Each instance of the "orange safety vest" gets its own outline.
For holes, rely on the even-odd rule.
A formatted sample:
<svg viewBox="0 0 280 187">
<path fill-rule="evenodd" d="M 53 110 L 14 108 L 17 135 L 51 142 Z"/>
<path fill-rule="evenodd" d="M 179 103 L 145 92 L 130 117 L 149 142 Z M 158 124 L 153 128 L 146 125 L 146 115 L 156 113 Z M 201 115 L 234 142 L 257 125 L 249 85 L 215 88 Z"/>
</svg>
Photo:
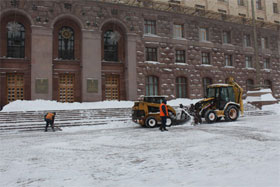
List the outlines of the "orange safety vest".
<svg viewBox="0 0 280 187">
<path fill-rule="evenodd" d="M 53 113 L 49 113 L 46 115 L 46 119 L 52 120 L 54 115 Z"/>
<path fill-rule="evenodd" d="M 162 103 L 160 106 L 160 115 L 161 117 L 165 116 L 168 116 L 168 109 L 166 104 Z M 166 111 L 166 115 L 164 113 L 162 109 L 162 106 L 164 106 Z"/>
</svg>

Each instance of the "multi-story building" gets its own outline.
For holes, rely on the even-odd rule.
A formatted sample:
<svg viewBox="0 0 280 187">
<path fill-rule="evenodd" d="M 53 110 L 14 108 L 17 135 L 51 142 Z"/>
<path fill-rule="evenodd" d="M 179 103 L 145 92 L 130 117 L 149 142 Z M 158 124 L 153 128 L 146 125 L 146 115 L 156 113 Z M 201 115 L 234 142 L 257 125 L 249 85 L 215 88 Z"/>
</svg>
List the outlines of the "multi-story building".
<svg viewBox="0 0 280 187">
<path fill-rule="evenodd" d="M 166 95 L 170 98 L 200 98 L 204 96 L 205 87 L 211 83 L 224 83 L 231 75 L 247 92 L 256 82 L 256 55 L 254 47 L 252 19 L 205 10 L 200 7 L 189 7 L 174 3 L 157 2 L 149 0 L 90 0 L 86 1 L 72 0 L 35 1 L 23 0 L 1 0 L 0 8 L 0 107 L 14 100 L 21 99 L 29 100 L 40 99 L 56 100 L 62 102 L 81 102 L 107 100 L 135 100 L 144 95 Z M 280 36 L 279 25 L 271 22 L 263 21 L 257 21 L 257 43 L 259 47 L 258 54 L 260 65 L 260 71 L 259 75 L 261 83 L 271 87 L 275 97 L 280 98 L 280 70 L 279 66 Z"/>
<path fill-rule="evenodd" d="M 206 10 L 218 12 L 222 13 L 236 16 L 240 16 L 248 18 L 252 18 L 252 2 L 254 3 L 255 9 L 256 19 L 260 20 L 261 21 L 265 21 L 280 24 L 280 0 L 160 0 L 158 1 L 165 2 L 176 3 L 185 6 L 204 9 Z"/>
</svg>

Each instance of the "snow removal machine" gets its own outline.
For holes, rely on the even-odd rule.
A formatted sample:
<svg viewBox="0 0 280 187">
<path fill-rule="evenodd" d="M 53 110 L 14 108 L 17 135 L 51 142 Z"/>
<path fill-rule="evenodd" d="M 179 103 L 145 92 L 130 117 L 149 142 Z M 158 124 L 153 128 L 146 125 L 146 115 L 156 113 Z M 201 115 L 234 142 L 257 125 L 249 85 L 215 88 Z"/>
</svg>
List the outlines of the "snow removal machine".
<svg viewBox="0 0 280 187">
<path fill-rule="evenodd" d="M 191 107 L 183 106 L 181 103 L 179 108 L 175 110 L 172 106 L 167 105 L 168 111 L 168 116 L 166 126 L 168 126 L 185 123 L 191 119 L 195 119 L 194 120 L 193 124 L 201 123 L 203 117 L 207 123 L 213 123 L 222 119 L 223 118 L 227 121 L 234 121 L 238 119 L 240 113 L 241 111 L 242 116 L 244 111 L 243 106 L 243 102 L 242 98 L 243 90 L 233 79 L 234 78 L 229 78 L 229 84 L 212 84 L 207 87 L 207 93 L 205 98 L 190 106 Z M 151 128 L 155 127 L 161 123 L 161 119 L 159 113 L 159 108 L 161 103 L 165 98 L 165 96 L 144 96 L 143 101 L 139 101 L 135 102 L 132 108 L 132 120 L 136 123 Z"/>
<path fill-rule="evenodd" d="M 162 102 L 162 100 L 165 100 L 166 96 L 144 96 L 143 101 L 139 101 L 135 102 L 133 107 L 132 108 L 132 120 L 136 123 L 140 124 L 141 126 L 145 126 L 149 128 L 153 128 L 161 124 L 160 112 L 159 109 L 160 105 Z M 190 116 L 187 111 L 183 109 L 179 110 L 176 111 L 174 108 L 169 105 L 167 105 L 168 111 L 168 115 L 166 123 L 166 126 L 169 127 L 180 122 L 184 122 L 190 120 Z"/>
<path fill-rule="evenodd" d="M 228 84 L 212 84 L 207 87 L 207 94 L 205 99 L 201 100 L 190 107 L 189 112 L 197 120 L 201 122 L 201 118 L 205 118 L 206 123 L 212 123 L 221 120 L 223 117 L 227 121 L 234 121 L 238 119 L 240 111 L 243 116 L 244 109 L 243 106 L 243 102 L 242 98 L 243 90 L 234 80 L 233 78 L 229 78 Z"/>
</svg>

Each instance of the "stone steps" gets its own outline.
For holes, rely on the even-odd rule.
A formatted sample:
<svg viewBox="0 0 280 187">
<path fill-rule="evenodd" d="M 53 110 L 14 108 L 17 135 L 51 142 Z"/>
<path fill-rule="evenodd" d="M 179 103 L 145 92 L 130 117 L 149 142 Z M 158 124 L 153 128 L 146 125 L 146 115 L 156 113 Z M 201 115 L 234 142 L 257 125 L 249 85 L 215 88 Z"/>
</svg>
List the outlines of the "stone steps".
<svg viewBox="0 0 280 187">
<path fill-rule="evenodd" d="M 0 112 L 0 132 L 15 131 L 30 131 L 43 130 L 45 126 L 46 122 L 44 120 L 44 115 L 48 112 L 56 112 L 55 126 L 62 127 L 84 126 L 97 125 L 104 125 L 114 121 L 127 121 L 131 120 L 131 108 L 122 108 L 118 109 L 92 109 L 84 110 L 86 109 L 80 110 L 64 110 L 54 111 L 56 110 L 48 111 L 37 111 L 15 112 Z"/>
</svg>

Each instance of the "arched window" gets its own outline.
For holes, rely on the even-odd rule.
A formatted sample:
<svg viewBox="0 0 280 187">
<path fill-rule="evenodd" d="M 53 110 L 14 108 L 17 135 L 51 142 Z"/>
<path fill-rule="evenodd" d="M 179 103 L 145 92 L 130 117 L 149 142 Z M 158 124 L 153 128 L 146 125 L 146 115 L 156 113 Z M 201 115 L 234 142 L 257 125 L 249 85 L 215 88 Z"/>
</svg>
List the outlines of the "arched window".
<svg viewBox="0 0 280 187">
<path fill-rule="evenodd" d="M 187 79 L 184 77 L 177 77 L 176 80 L 176 94 L 177 98 L 187 98 Z"/>
<path fill-rule="evenodd" d="M 7 57 L 18 58 L 24 58 L 25 56 L 25 27 L 21 24 L 17 22 L 9 22 L 7 25 Z"/>
<path fill-rule="evenodd" d="M 146 95 L 149 96 L 154 95 L 158 95 L 158 78 L 155 76 L 147 76 L 146 79 Z"/>
<path fill-rule="evenodd" d="M 268 88 L 272 90 L 272 82 L 269 80 L 265 80 L 264 83 L 265 88 Z"/>
<path fill-rule="evenodd" d="M 118 40 L 120 36 L 120 35 L 117 31 L 107 30 L 104 34 L 104 60 L 107 61 L 118 61 Z"/>
<path fill-rule="evenodd" d="M 70 60 L 75 59 L 74 52 L 74 41 L 75 37 L 74 32 L 72 28 L 67 26 L 63 26 L 59 31 L 58 44 L 58 58 L 61 59 Z"/>
<path fill-rule="evenodd" d="M 252 79 L 248 79 L 246 82 L 246 87 L 247 91 L 253 90 L 254 88 L 254 81 Z"/>
<path fill-rule="evenodd" d="M 207 86 L 211 84 L 212 84 L 212 79 L 207 77 L 203 78 L 202 82 L 203 80 L 203 91 L 205 97 L 207 94 Z"/>
</svg>

